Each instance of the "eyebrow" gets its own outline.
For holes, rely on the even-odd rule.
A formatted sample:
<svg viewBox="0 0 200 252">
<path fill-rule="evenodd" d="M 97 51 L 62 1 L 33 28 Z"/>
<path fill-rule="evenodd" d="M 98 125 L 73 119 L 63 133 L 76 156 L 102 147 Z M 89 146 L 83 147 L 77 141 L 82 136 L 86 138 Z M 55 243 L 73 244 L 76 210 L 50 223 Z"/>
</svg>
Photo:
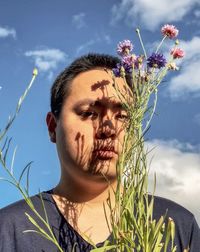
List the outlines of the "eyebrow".
<svg viewBox="0 0 200 252">
<path fill-rule="evenodd" d="M 93 100 L 91 99 L 88 98 L 84 99 L 80 101 L 78 101 L 75 105 L 75 107 L 79 107 L 81 106 L 88 105 L 92 107 L 108 107 L 115 108 L 124 109 L 123 103 L 119 102 L 116 102 L 109 99 L 111 98 L 104 98 L 101 100 Z"/>
</svg>

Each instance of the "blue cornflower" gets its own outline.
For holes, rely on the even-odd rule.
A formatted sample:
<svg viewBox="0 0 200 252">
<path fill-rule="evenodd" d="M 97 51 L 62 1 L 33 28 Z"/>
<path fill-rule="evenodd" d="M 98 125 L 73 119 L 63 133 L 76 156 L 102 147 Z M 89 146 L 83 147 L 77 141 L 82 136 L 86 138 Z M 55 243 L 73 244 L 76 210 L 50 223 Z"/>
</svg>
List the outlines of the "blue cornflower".
<svg viewBox="0 0 200 252">
<path fill-rule="evenodd" d="M 124 69 L 125 73 L 132 73 L 133 68 L 134 60 L 131 56 L 125 56 L 127 57 L 123 57 L 121 63 L 119 63 L 115 66 L 117 67 L 112 69 L 112 70 L 115 76 L 118 77 L 122 77 L 122 69 Z"/>
<path fill-rule="evenodd" d="M 163 54 L 157 53 L 152 53 L 152 55 L 147 59 L 147 63 L 148 67 L 150 67 L 159 68 L 159 69 L 165 66 L 167 62 Z"/>
<path fill-rule="evenodd" d="M 121 66 L 121 63 L 117 63 L 116 68 L 113 68 L 112 70 L 115 76 L 116 77 L 120 77 L 121 76 L 121 72 L 120 72 L 122 64 Z"/>
</svg>

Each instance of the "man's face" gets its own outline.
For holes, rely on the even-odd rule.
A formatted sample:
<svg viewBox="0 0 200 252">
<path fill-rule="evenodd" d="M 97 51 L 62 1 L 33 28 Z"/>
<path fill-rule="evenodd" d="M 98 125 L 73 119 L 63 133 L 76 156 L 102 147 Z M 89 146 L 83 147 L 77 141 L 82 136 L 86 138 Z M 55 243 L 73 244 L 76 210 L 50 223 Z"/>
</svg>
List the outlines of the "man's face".
<svg viewBox="0 0 200 252">
<path fill-rule="evenodd" d="M 122 151 L 122 147 L 125 131 L 125 126 L 127 119 L 127 114 L 123 107 L 113 83 L 111 72 L 104 69 L 95 69 L 80 74 L 73 79 L 71 83 L 71 88 L 69 96 L 65 100 L 59 118 L 56 122 L 55 135 L 56 135 L 55 139 L 63 173 L 73 175 L 78 174 L 83 175 L 87 175 L 95 177 L 103 176 L 112 179 L 116 178 L 116 166 L 119 155 Z M 125 93 L 126 91 L 125 84 L 122 78 L 116 78 L 115 82 L 120 92 Z"/>
</svg>

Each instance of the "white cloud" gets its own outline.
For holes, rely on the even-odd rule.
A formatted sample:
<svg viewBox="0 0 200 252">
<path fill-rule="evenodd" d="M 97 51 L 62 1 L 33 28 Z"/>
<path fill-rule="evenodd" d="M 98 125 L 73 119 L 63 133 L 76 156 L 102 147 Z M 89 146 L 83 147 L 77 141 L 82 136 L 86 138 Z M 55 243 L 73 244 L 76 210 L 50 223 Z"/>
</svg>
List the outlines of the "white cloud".
<svg viewBox="0 0 200 252">
<path fill-rule="evenodd" d="M 195 10 L 194 13 L 194 15 L 198 18 L 200 18 L 200 10 Z"/>
<path fill-rule="evenodd" d="M 182 68 L 182 72 L 171 80 L 169 88 L 170 94 L 172 98 L 178 98 L 189 93 L 192 93 L 196 95 L 200 90 L 200 81 L 199 83 L 200 77 L 200 73 L 196 70 L 198 69 L 200 65 L 200 61 L 195 61 L 197 62 L 192 62 L 191 65 L 188 65 Z"/>
<path fill-rule="evenodd" d="M 200 146 L 194 146 L 188 143 L 181 143 L 176 140 L 168 141 L 157 140 L 153 140 L 147 143 L 148 149 L 156 147 L 149 155 L 149 160 L 153 156 L 151 164 L 150 175 L 151 188 L 153 188 L 153 174 L 156 172 L 157 183 L 156 188 L 156 194 L 170 199 L 184 206 L 196 215 L 197 220 L 198 220 L 200 224 L 200 205 L 199 200 L 194 200 L 199 198 L 200 190 Z"/>
<path fill-rule="evenodd" d="M 10 36 L 14 38 L 16 38 L 16 33 L 15 29 L 11 28 L 0 27 L 0 38 L 4 38 Z"/>
<path fill-rule="evenodd" d="M 198 71 L 200 64 L 200 37 L 193 37 L 192 40 L 188 41 L 181 41 L 180 43 L 180 47 L 184 49 L 186 55 L 181 61 L 181 67 L 180 72 L 176 76 L 171 79 L 169 86 L 169 92 L 171 97 L 176 99 L 183 96 L 188 94 L 192 94 L 196 96 L 200 95 L 200 71 Z"/>
<path fill-rule="evenodd" d="M 151 30 L 155 30 L 160 24 L 170 22 L 178 21 L 182 20 L 185 15 L 196 5 L 194 4 L 199 4 L 199 0 L 181 0 L 171 1 L 169 5 L 169 0 L 156 0 L 152 1 L 146 0 L 121 0 L 120 4 L 115 4 L 112 8 L 111 24 L 115 24 L 121 20 L 126 20 L 124 21 L 132 26 L 140 24 L 144 25 L 147 29 Z"/>
<path fill-rule="evenodd" d="M 78 47 L 76 51 L 76 54 L 79 54 L 84 51 L 88 49 L 89 48 L 91 48 L 89 47 L 95 44 L 95 40 L 93 39 L 90 40 L 83 44 Z"/>
<path fill-rule="evenodd" d="M 76 51 L 76 55 L 80 55 L 79 54 L 90 50 L 91 47 L 96 44 L 103 43 L 109 44 L 111 43 L 111 39 L 109 35 L 107 34 L 101 34 L 103 35 L 98 35 L 94 36 L 94 38 L 92 39 L 87 41 L 78 47 Z"/>
<path fill-rule="evenodd" d="M 44 49 L 42 50 L 37 50 L 29 51 L 25 52 L 25 56 L 33 58 L 35 63 L 36 67 L 38 67 L 40 71 L 44 72 L 53 70 L 57 67 L 59 63 L 63 62 L 66 60 L 67 56 L 64 52 L 58 49 Z M 52 75 L 51 72 L 48 74 Z"/>
<path fill-rule="evenodd" d="M 86 26 L 85 19 L 85 13 L 82 12 L 78 14 L 72 16 L 72 22 L 76 27 L 78 29 L 82 28 Z"/>
</svg>

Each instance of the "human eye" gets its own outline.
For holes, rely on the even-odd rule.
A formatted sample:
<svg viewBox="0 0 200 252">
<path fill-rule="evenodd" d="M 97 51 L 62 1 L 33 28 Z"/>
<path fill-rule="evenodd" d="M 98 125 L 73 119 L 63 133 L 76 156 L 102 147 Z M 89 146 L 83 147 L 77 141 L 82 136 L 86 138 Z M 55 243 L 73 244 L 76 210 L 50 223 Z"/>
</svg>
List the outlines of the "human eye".
<svg viewBox="0 0 200 252">
<path fill-rule="evenodd" d="M 124 111 L 122 111 L 116 114 L 116 119 L 120 120 L 121 121 L 127 121 L 129 118 L 128 114 Z"/>
<path fill-rule="evenodd" d="M 80 115 L 82 119 L 93 119 L 97 118 L 98 114 L 96 111 L 87 110 L 85 111 L 81 111 Z"/>
</svg>

